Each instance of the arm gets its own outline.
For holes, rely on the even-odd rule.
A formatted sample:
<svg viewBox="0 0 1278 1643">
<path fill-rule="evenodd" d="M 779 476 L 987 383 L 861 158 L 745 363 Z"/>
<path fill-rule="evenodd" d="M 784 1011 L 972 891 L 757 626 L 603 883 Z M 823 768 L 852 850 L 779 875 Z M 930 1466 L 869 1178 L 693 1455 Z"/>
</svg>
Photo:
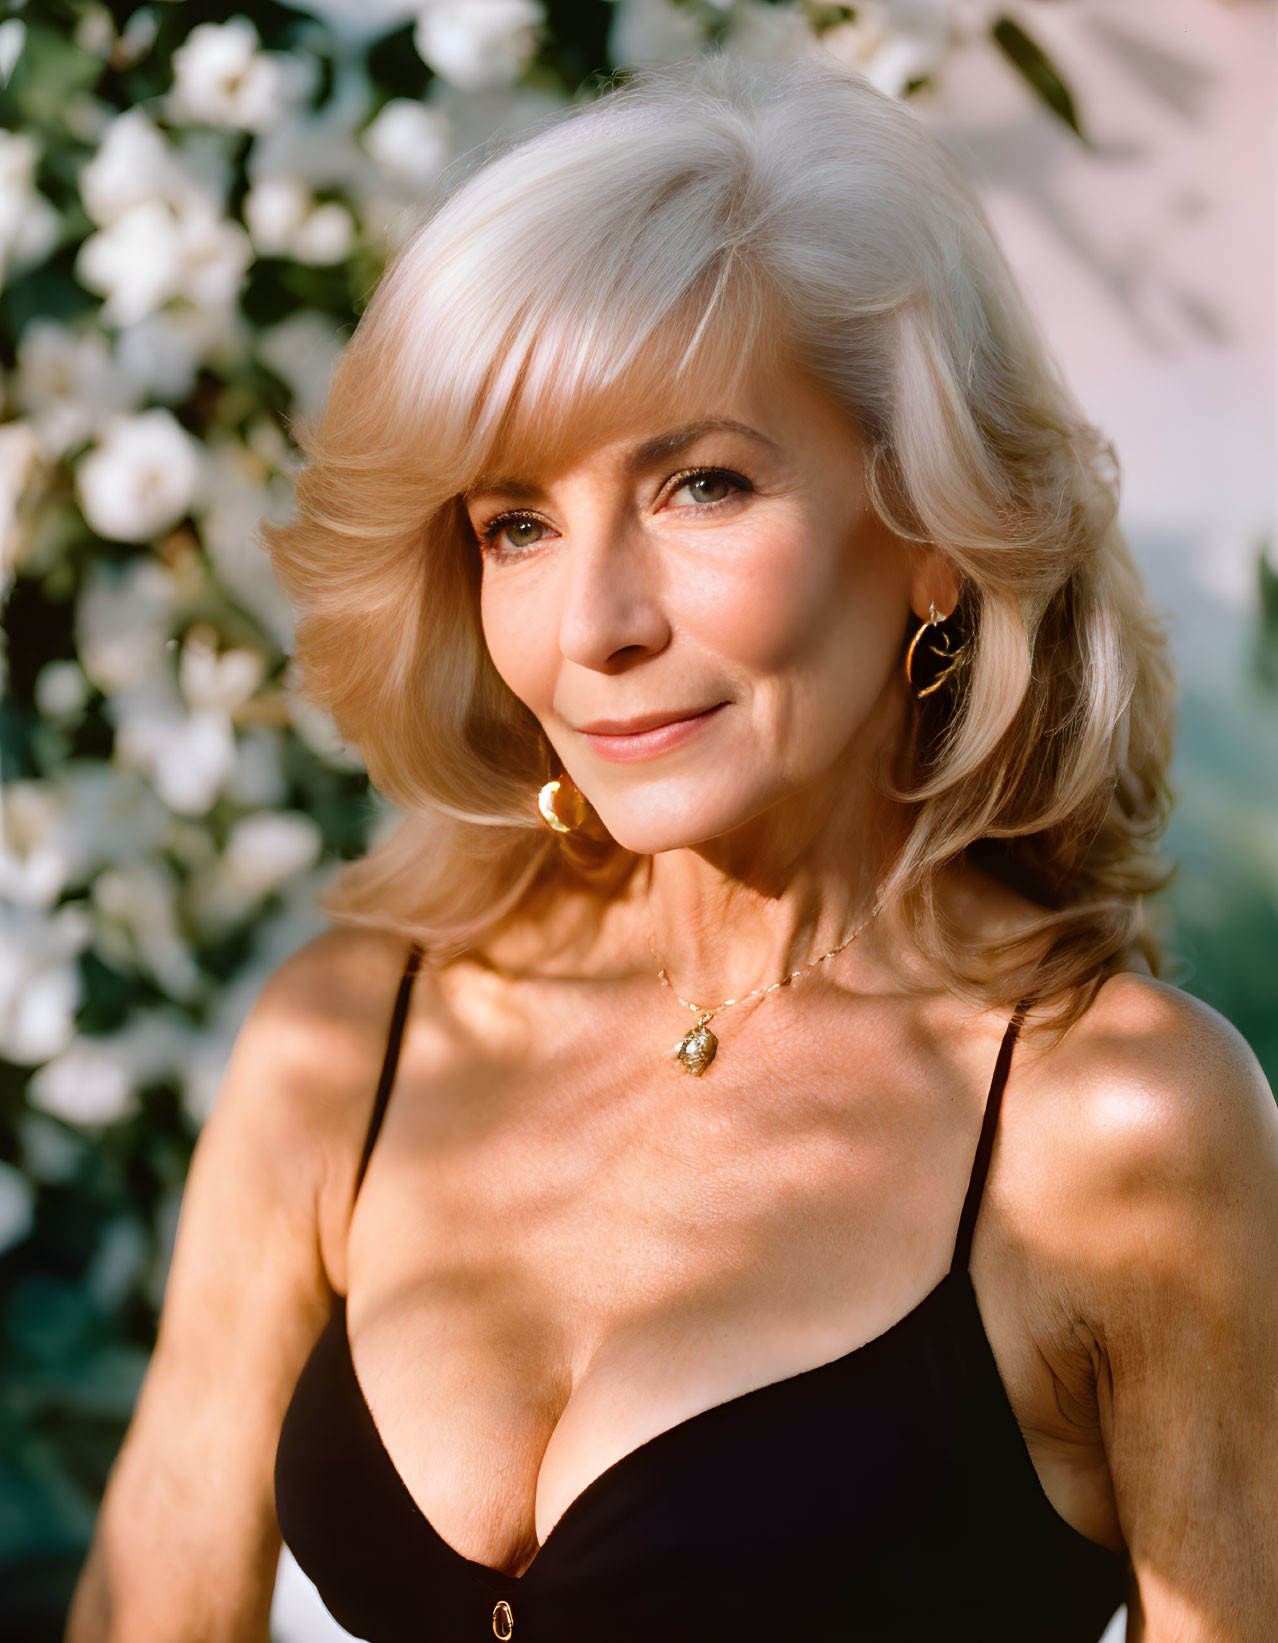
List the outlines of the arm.
<svg viewBox="0 0 1278 1643">
<path fill-rule="evenodd" d="M 1100 1422 L 1119 1518 L 1134 1570 L 1129 1643 L 1261 1643 L 1278 1635 L 1278 1112 L 1255 1059 L 1240 1036 L 1214 1012 L 1168 986 L 1122 976 L 1107 984 L 1085 1022 L 1070 1089 L 1081 1147 L 1068 1179 L 1078 1259 L 1074 1266 L 1075 1311 L 1095 1344 Z"/>
<path fill-rule="evenodd" d="M 367 1119 L 390 1004 L 403 955 L 402 944 L 378 935 L 332 932 L 303 947 L 272 976 L 238 1037 L 218 1102 L 197 1143 L 184 1197 L 155 1353 L 108 1487 L 68 1620 L 68 1643 L 265 1643 L 280 1542 L 273 1505 L 273 1457 L 287 1401 L 331 1302 L 322 1248 L 344 1248 L 344 1210 L 350 1203 L 362 1125 Z"/>
</svg>

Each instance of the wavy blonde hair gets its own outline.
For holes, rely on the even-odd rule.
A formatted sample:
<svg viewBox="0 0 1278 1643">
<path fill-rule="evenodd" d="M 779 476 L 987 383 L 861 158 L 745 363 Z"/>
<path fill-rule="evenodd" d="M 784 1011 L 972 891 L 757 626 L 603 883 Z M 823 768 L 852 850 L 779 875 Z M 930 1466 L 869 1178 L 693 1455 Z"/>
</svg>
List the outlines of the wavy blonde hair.
<svg viewBox="0 0 1278 1643">
<path fill-rule="evenodd" d="M 583 448 L 589 437 L 694 382 L 705 395 L 763 357 L 786 355 L 824 384 L 860 429 L 875 509 L 903 538 L 936 544 L 958 568 L 964 664 L 921 704 L 884 783 L 908 809 L 909 830 L 882 892 L 957 991 L 993 1006 L 1033 992 L 1056 1000 L 1050 1022 L 1062 1030 L 1079 1017 L 1102 979 L 1142 955 L 1157 974 L 1158 945 L 1144 924 L 1143 897 L 1168 877 L 1157 848 L 1167 812 L 1173 686 L 1164 635 L 1116 522 L 1117 479 L 1108 449 L 1072 400 L 1037 333 L 977 200 L 945 152 L 909 111 L 831 63 L 762 67 L 711 56 L 637 79 L 561 116 L 528 140 L 459 167 L 385 274 L 340 361 L 322 414 L 297 432 L 305 457 L 294 520 L 261 533 L 298 612 L 296 655 L 306 689 L 363 755 L 373 783 L 405 816 L 394 836 L 343 871 L 323 904 L 333 919 L 402 929 L 443 960 L 476 945 L 541 889 L 574 883 L 614 894 L 636 861 L 608 838 L 564 844 L 538 821 L 532 795 L 547 773 L 541 727 L 495 673 L 480 631 L 478 560 L 459 499 L 489 476 Z M 937 887 L 940 869 L 966 854 L 1038 902 L 1044 916 L 1014 936 L 983 942 L 946 924 Z"/>
</svg>

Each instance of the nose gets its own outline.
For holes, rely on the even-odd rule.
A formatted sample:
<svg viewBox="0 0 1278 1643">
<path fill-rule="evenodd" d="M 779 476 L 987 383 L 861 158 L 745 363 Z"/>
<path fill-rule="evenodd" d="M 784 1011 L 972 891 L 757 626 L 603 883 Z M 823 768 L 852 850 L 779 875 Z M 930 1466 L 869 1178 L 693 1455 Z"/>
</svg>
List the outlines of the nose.
<svg viewBox="0 0 1278 1643">
<path fill-rule="evenodd" d="M 661 573 L 654 548 L 645 542 L 642 530 L 626 521 L 601 521 L 576 533 L 564 558 L 564 579 L 558 641 L 563 658 L 595 671 L 617 672 L 643 657 L 660 652 L 670 640 L 670 629 L 662 598 Z"/>
</svg>

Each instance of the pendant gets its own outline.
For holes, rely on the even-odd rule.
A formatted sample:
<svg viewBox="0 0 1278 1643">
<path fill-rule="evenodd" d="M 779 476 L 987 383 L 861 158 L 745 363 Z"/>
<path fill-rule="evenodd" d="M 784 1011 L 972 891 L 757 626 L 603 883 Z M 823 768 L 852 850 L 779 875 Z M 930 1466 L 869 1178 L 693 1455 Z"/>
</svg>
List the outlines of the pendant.
<svg viewBox="0 0 1278 1643">
<path fill-rule="evenodd" d="M 703 1014 L 675 1048 L 674 1054 L 688 1072 L 694 1076 L 701 1076 L 714 1058 L 718 1045 L 718 1039 L 708 1026 L 709 1016 Z"/>
</svg>

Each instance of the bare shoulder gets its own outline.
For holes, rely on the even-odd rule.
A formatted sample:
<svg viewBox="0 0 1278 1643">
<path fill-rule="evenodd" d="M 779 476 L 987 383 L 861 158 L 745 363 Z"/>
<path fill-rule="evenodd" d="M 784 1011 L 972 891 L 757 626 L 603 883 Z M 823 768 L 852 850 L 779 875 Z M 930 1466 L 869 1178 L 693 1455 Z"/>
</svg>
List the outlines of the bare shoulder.
<svg viewBox="0 0 1278 1643">
<path fill-rule="evenodd" d="M 278 1121 L 303 1123 L 309 1128 L 328 1119 L 340 1125 L 353 1107 L 367 1107 L 372 1091 L 367 1086 L 370 1063 L 374 1077 L 408 949 L 404 938 L 377 930 L 331 929 L 314 938 L 292 953 L 268 978 L 239 1033 L 219 1105 L 246 1102 L 271 1110 Z"/>
<path fill-rule="evenodd" d="M 1032 1076 L 1054 1090 L 1068 1111 L 1067 1129 L 1094 1167 L 1104 1161 L 1103 1176 L 1112 1181 L 1128 1180 L 1132 1186 L 1179 1183 L 1187 1190 L 1224 1173 L 1235 1179 L 1248 1175 L 1278 1135 L 1278 1111 L 1258 1060 L 1242 1035 L 1217 1010 L 1177 988 L 1146 975 L 1125 973 L 1106 979 L 1088 1011 L 1050 1055 L 1036 1063 Z"/>
<path fill-rule="evenodd" d="M 1261 1067 L 1243 1036 L 1218 1012 L 1179 989 L 1145 975 L 1125 973 L 1107 979 L 1087 1012 L 1059 1044 L 1038 1056 L 1031 1049 L 1020 1074 L 1038 1164 L 1035 1197 L 1050 1189 L 1050 1228 L 1070 1269 L 1085 1283 L 1105 1283 L 1108 1299 L 1131 1291 L 1130 1276 L 1138 1268 L 1193 1286 L 1226 1260 L 1236 1262 L 1245 1246 L 1268 1240 L 1267 1259 L 1278 1259 L 1278 1111 Z"/>
<path fill-rule="evenodd" d="M 370 1114 L 393 1005 L 408 953 L 408 942 L 397 934 L 376 930 L 337 928 L 322 933 L 292 953 L 268 978 L 239 1033 L 209 1128 L 235 1129 L 243 1148 L 269 1160 L 277 1181 L 290 1181 L 313 1198 L 327 1264 L 340 1268 L 345 1230 L 342 1214 L 350 1199 L 360 1143 Z"/>
</svg>

